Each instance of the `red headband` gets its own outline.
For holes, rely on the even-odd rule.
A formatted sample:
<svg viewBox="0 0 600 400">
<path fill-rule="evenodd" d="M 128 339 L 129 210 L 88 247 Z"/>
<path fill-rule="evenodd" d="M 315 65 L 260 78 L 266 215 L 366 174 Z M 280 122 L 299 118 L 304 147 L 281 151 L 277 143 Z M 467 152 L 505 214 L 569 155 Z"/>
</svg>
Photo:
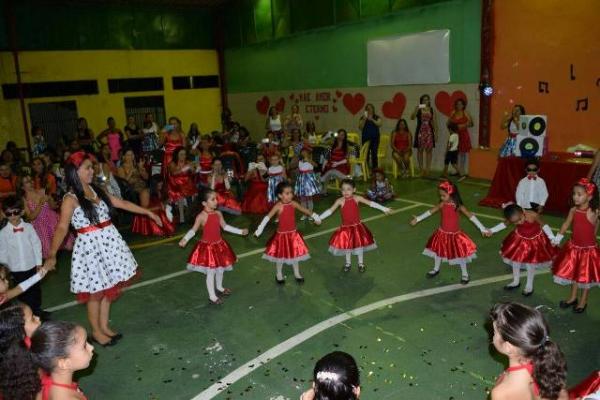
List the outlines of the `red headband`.
<svg viewBox="0 0 600 400">
<path fill-rule="evenodd" d="M 74 153 L 70 155 L 66 161 L 67 164 L 69 164 L 73 165 L 78 168 L 80 167 L 82 163 L 85 159 L 89 159 L 94 162 L 95 158 L 92 154 L 85 153 L 87 152 L 81 150 Z"/>
<path fill-rule="evenodd" d="M 590 196 L 592 196 L 596 190 L 596 185 L 587 178 L 581 178 L 577 181 L 576 185 L 581 186 L 585 189 L 586 193 Z"/>
<path fill-rule="evenodd" d="M 438 188 L 443 190 L 450 194 L 450 195 L 454 193 L 454 186 L 449 181 L 445 181 L 441 183 L 440 183 L 438 187 Z"/>
</svg>

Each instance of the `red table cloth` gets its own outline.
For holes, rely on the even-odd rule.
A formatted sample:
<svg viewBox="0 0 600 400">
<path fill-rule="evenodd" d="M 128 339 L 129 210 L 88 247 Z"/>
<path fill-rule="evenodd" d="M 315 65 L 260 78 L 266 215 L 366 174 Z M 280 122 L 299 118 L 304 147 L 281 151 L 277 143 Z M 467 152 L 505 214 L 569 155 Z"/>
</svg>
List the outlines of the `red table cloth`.
<svg viewBox="0 0 600 400">
<path fill-rule="evenodd" d="M 564 214 L 569 213 L 572 185 L 580 178 L 586 176 L 591 164 L 567 161 L 575 156 L 569 153 L 551 153 L 540 160 L 539 176 L 545 180 L 549 195 L 544 210 L 550 213 Z M 498 208 L 504 203 L 515 200 L 516 189 L 519 181 L 526 175 L 525 167 L 526 159 L 514 157 L 498 158 L 497 166 L 491 186 L 487 196 L 478 204 Z"/>
</svg>

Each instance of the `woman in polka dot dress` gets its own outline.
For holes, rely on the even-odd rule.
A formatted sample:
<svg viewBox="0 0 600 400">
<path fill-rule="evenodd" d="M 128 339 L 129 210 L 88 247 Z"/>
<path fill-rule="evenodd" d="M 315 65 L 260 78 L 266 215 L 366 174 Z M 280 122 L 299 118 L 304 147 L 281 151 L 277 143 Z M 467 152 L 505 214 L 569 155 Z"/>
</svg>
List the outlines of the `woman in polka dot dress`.
<svg viewBox="0 0 600 400">
<path fill-rule="evenodd" d="M 91 156 L 81 151 L 72 154 L 67 161 L 65 168 L 65 175 L 70 192 L 64 197 L 61 208 L 61 217 L 55 232 L 48 258 L 44 264 L 45 269 L 54 270 L 56 263 L 56 253 L 68 231 L 70 223 L 77 232 L 72 255 L 71 278 L 71 292 L 75 293 L 79 301 L 87 303 L 88 318 L 92 329 L 92 340 L 103 346 L 112 345 L 123 336 L 113 331 L 109 326 L 111 303 L 119 296 L 120 290 L 136 273 L 137 263 L 127 245 L 110 219 L 110 211 L 113 206 L 135 213 L 146 215 L 154 220 L 158 226 L 162 225 L 160 218 L 150 211 L 134 204 L 111 196 L 93 183 L 94 174 Z"/>
</svg>

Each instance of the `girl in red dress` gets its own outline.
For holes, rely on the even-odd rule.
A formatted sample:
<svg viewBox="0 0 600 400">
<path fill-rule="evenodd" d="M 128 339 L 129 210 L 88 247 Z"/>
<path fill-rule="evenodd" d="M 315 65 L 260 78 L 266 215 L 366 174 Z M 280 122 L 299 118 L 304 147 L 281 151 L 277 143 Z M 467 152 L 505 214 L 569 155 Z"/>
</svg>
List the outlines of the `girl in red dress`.
<svg viewBox="0 0 600 400">
<path fill-rule="evenodd" d="M 184 222 L 184 210 L 187 204 L 186 198 L 191 197 L 193 199 L 197 194 L 197 189 L 194 183 L 193 175 L 195 171 L 195 167 L 187 158 L 187 152 L 182 146 L 174 150 L 174 157 L 169 165 L 168 184 L 168 194 L 169 202 L 178 204 L 180 224 Z"/>
<path fill-rule="evenodd" d="M 237 258 L 231 247 L 221 236 L 221 228 L 227 232 L 242 235 L 248 235 L 248 229 L 239 229 L 226 224 L 222 214 L 217 209 L 217 193 L 209 188 L 201 193 L 201 203 L 203 207 L 203 211 L 199 213 L 192 228 L 186 234 L 179 243 L 180 247 L 184 248 L 188 241 L 193 238 L 200 227 L 202 227 L 202 236 L 194 248 L 188 259 L 187 270 L 206 273 L 206 282 L 210 303 L 218 306 L 222 301 L 219 296 L 227 296 L 231 295 L 231 290 L 223 287 L 223 277 L 224 271 L 231 271 Z"/>
<path fill-rule="evenodd" d="M 209 176 L 210 188 L 217 193 L 218 208 L 220 211 L 235 215 L 240 215 L 242 211 L 241 206 L 230 189 L 230 180 L 228 175 L 223 169 L 221 159 L 215 158 L 212 165 L 212 174 Z"/>
<path fill-rule="evenodd" d="M 292 187 L 290 183 L 284 181 L 278 184 L 276 191 L 279 200 L 273 207 L 266 217 L 265 216 L 255 232 L 256 237 L 260 236 L 270 219 L 277 214 L 279 219 L 277 231 L 273 235 L 267 242 L 263 258 L 276 263 L 276 280 L 278 284 L 285 284 L 285 279 L 282 271 L 284 263 L 292 265 L 296 281 L 303 284 L 304 279 L 300 273 L 299 266 L 299 262 L 310 258 L 308 248 L 302 236 L 296 229 L 295 214 L 295 209 L 314 219 L 315 224 L 320 225 L 321 221 L 318 215 L 303 207 L 293 200 L 294 195 Z"/>
<path fill-rule="evenodd" d="M 469 277 L 466 265 L 476 257 L 476 244 L 460 228 L 459 223 L 460 213 L 464 214 L 483 233 L 486 229 L 474 214 L 470 213 L 464 206 L 457 187 L 449 181 L 444 181 L 438 185 L 440 203 L 436 206 L 422 214 L 413 218 L 410 224 L 413 226 L 437 212 L 441 211 L 441 225 L 430 238 L 422 254 L 434 258 L 434 268 L 427 273 L 427 277 L 431 278 L 439 274 L 441 262 L 446 262 L 450 265 L 459 265 L 461 270 L 461 284 L 469 284 Z"/>
<path fill-rule="evenodd" d="M 211 151 L 212 140 L 210 135 L 203 135 L 200 142 L 199 164 L 198 179 L 198 183 L 203 186 L 208 187 L 209 183 L 208 177 L 212 172 L 213 153 Z"/>
<path fill-rule="evenodd" d="M 599 196 L 597 186 L 586 178 L 582 178 L 573 186 L 572 200 L 574 204 L 553 243 L 558 245 L 562 239 L 564 234 L 572 224 L 572 237 L 562 248 L 553 265 L 554 282 L 563 285 L 571 285 L 571 294 L 568 300 L 560 302 L 560 308 L 566 308 L 573 307 L 574 313 L 582 313 L 586 310 L 590 287 L 600 286 L 600 251 L 596 239 L 596 232 L 598 227 L 599 209 Z M 578 288 L 583 290 L 578 302 Z"/>
<path fill-rule="evenodd" d="M 243 213 L 258 214 L 266 214 L 270 209 L 267 197 L 267 191 L 268 185 L 265 179 L 267 169 L 264 156 L 258 155 L 255 163 L 249 163 L 248 170 L 245 179 L 249 184 L 248 188 L 244 195 L 244 198 L 241 205 Z"/>
<path fill-rule="evenodd" d="M 527 277 L 525 289 L 522 293 L 526 297 L 533 294 L 533 283 L 536 269 L 551 267 L 553 258 L 558 254 L 551 242 L 555 237 L 549 225 L 543 225 L 539 215 L 536 211 L 540 205 L 532 203 L 530 209 L 524 209 L 513 203 L 504 205 L 503 211 L 506 221 L 495 226 L 483 234 L 487 237 L 506 228 L 508 224 L 515 224 L 515 228 L 503 241 L 500 253 L 504 262 L 513 268 L 513 281 L 509 284 L 504 286 L 505 290 L 510 291 L 520 287 L 520 271 L 523 269 L 527 271 Z"/>
<path fill-rule="evenodd" d="M 149 190 L 145 190 L 140 193 L 140 206 L 151 211 L 159 217 L 162 222 L 162 227 L 156 224 L 152 219 L 147 216 L 138 214 L 134 215 L 131 232 L 147 236 L 151 235 L 160 236 L 170 236 L 174 234 L 175 230 L 175 226 L 172 221 L 173 217 L 170 205 L 166 205 L 168 200 L 164 186 L 164 181 L 161 175 L 158 174 L 151 177 Z"/>
<path fill-rule="evenodd" d="M 551 339 L 548 325 L 540 311 L 518 303 L 502 303 L 494 306 L 490 313 L 493 329 L 493 345 L 500 354 L 507 356 L 509 367 L 498 378 L 490 396 L 491 400 L 509 399 L 514 400 L 567 400 L 566 383 L 566 360 L 558 345 Z"/>
<path fill-rule="evenodd" d="M 341 184 L 341 189 L 342 197 L 336 200 L 331 208 L 322 213 L 319 218 L 323 220 L 331 215 L 337 208 L 341 207 L 342 224 L 332 235 L 329 242 L 329 250 L 333 255 L 338 256 L 344 255 L 346 259 L 343 269 L 344 272 L 349 272 L 351 268 L 351 255 L 356 255 L 358 259 L 358 268 L 359 272 L 365 272 L 366 268 L 364 264 L 363 256 L 365 251 L 370 251 L 377 247 L 370 230 L 362 223 L 358 205 L 361 203 L 377 209 L 387 214 L 391 213 L 391 209 L 369 200 L 355 194 L 356 190 L 354 181 L 351 179 L 344 179 Z"/>
<path fill-rule="evenodd" d="M 399 119 L 392 135 L 391 145 L 392 149 L 392 156 L 397 165 L 402 172 L 401 174 L 404 178 L 409 175 L 409 170 L 412 154 L 411 142 L 412 144 L 412 135 L 405 119 Z"/>
</svg>

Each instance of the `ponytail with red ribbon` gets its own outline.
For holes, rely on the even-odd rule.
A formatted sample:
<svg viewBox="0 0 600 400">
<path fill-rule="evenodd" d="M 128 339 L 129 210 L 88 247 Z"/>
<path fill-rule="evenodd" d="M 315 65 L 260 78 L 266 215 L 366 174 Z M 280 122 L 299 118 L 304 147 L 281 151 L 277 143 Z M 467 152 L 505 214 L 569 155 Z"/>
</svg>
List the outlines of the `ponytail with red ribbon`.
<svg viewBox="0 0 600 400">
<path fill-rule="evenodd" d="M 581 178 L 577 181 L 576 186 L 580 186 L 584 188 L 586 192 L 589 196 L 593 196 L 597 189 L 596 185 L 591 181 L 587 178 Z"/>
</svg>

